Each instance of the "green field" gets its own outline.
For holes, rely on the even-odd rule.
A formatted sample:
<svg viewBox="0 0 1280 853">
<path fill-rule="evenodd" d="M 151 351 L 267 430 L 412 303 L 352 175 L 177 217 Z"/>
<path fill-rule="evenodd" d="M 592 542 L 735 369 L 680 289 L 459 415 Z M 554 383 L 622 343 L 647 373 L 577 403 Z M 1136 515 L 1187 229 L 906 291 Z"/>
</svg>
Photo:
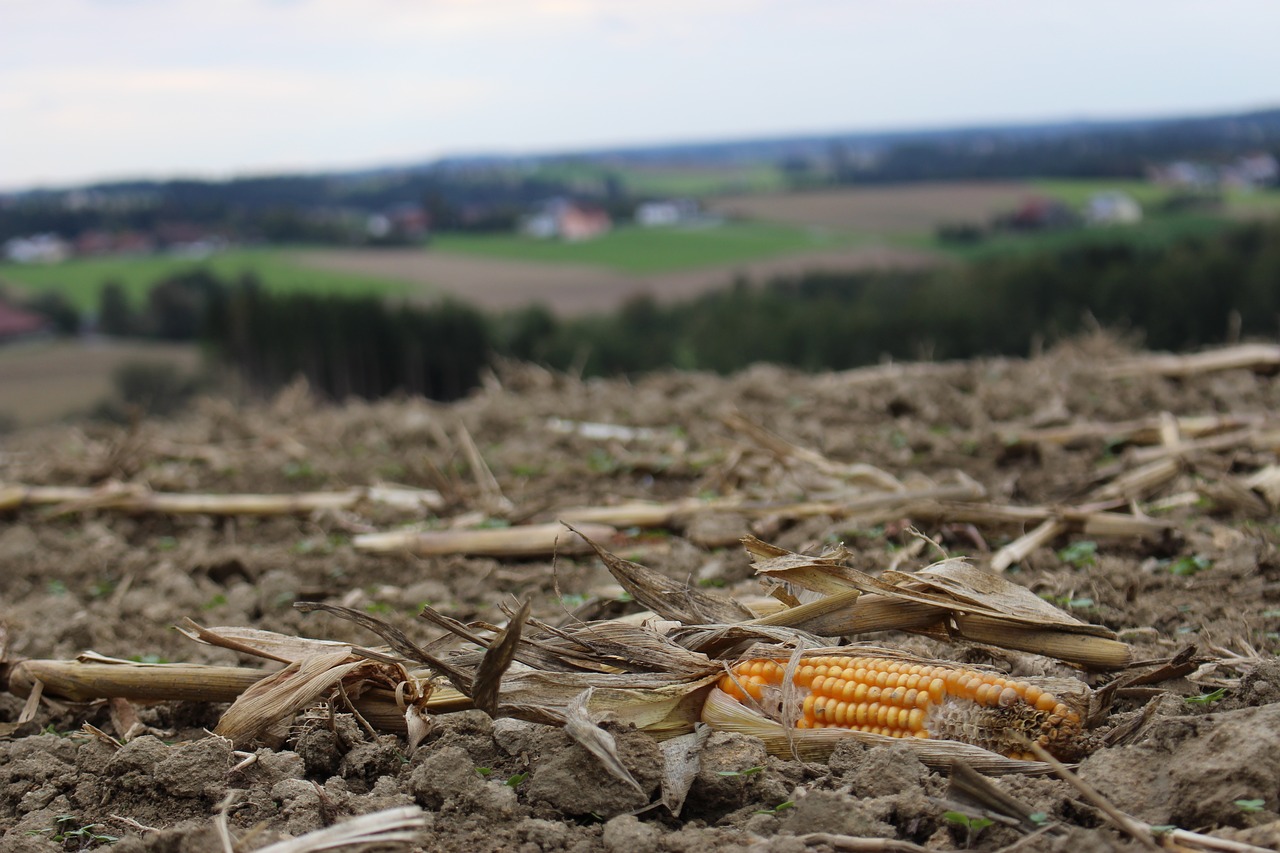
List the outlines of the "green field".
<svg viewBox="0 0 1280 853">
<path fill-rule="evenodd" d="M 1133 225 L 1104 227 L 1083 227 L 1027 233 L 998 233 L 974 244 L 958 244 L 941 241 L 936 235 L 906 237 L 899 242 L 903 245 L 939 251 L 961 260 L 977 260 L 997 256 L 1024 255 L 1057 251 L 1075 246 L 1123 243 L 1140 246 L 1161 247 L 1185 236 L 1213 234 L 1230 226 L 1233 221 L 1227 217 L 1202 214 L 1165 214 Z"/>
<path fill-rule="evenodd" d="M 1030 184 L 1037 190 L 1078 210 L 1082 209 L 1095 194 L 1110 191 L 1124 192 L 1134 198 L 1148 214 L 1163 203 L 1180 194 L 1179 190 L 1142 180 L 1120 180 L 1081 179 L 1077 180 L 1038 180 Z M 1224 214 L 1269 214 L 1280 215 L 1280 189 L 1248 190 L 1231 187 L 1222 193 Z"/>
<path fill-rule="evenodd" d="M 862 244 L 857 237 L 825 230 L 757 222 L 737 222 L 692 229 L 623 227 L 590 241 L 571 243 L 512 235 L 493 236 L 441 235 L 433 240 L 432 251 L 519 261 L 588 264 L 627 273 L 642 274 L 662 273 L 759 260 L 809 250 L 842 248 Z"/>
<path fill-rule="evenodd" d="M 1038 180 L 1030 183 L 1036 190 L 1078 210 L 1082 209 L 1095 194 L 1106 192 L 1122 192 L 1128 194 L 1143 207 L 1144 211 L 1162 203 L 1175 193 L 1167 187 L 1141 180 L 1119 180 L 1081 179 L 1079 180 Z"/>
<path fill-rule="evenodd" d="M 234 280 L 248 273 L 255 275 L 267 289 L 277 292 L 304 291 L 318 293 L 399 295 L 409 293 L 414 285 L 394 280 L 343 272 L 312 269 L 289 262 L 279 251 L 271 249 L 243 249 L 220 253 L 202 261 L 159 256 L 79 259 L 51 265 L 0 264 L 0 283 L 31 291 L 55 290 L 61 293 L 79 310 L 94 310 L 98 307 L 101 287 L 107 281 L 119 281 L 131 302 L 140 306 L 151 287 L 165 277 L 195 269 L 206 269 L 224 279 Z"/>
</svg>

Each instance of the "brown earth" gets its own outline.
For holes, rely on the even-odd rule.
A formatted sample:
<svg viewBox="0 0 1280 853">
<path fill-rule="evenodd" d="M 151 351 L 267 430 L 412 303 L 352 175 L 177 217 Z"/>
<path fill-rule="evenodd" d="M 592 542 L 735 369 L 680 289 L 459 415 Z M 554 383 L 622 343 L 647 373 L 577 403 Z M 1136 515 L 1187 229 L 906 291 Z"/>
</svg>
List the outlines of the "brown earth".
<svg viewBox="0 0 1280 853">
<path fill-rule="evenodd" d="M 845 250 L 804 252 L 773 259 L 661 274 L 635 275 L 587 265 L 513 261 L 409 249 L 384 249 L 376 251 L 314 249 L 289 254 L 289 259 L 304 266 L 420 283 L 429 299 L 448 294 L 486 310 L 508 310 L 540 302 L 562 317 L 615 310 L 633 297 L 647 294 L 663 301 L 678 301 L 723 288 L 740 275 L 759 281 L 773 276 L 797 274 L 815 270 L 852 270 L 924 268 L 940 263 L 937 254 L 887 246 L 865 246 Z"/>
<path fill-rule="evenodd" d="M 87 412 L 111 394 L 115 370 L 126 364 L 163 364 L 172 366 L 180 373 L 195 373 L 200 362 L 198 349 L 192 345 L 151 343 L 105 339 L 78 339 L 35 342 L 0 346 L 0 425 L 29 426 L 48 422 L 75 413 Z"/>
<path fill-rule="evenodd" d="M 84 486 L 117 480 L 178 492 L 292 492 L 394 482 L 445 490 L 447 518 L 499 504 L 475 485 L 456 436 L 466 426 L 511 506 L 510 522 L 555 518 L 557 507 L 716 494 L 790 501 L 817 496 L 830 482 L 796 457 L 781 463 L 715 417 L 729 409 L 839 463 L 871 463 L 908 484 L 948 481 L 958 469 L 984 485 L 992 501 L 1025 506 L 1077 502 L 1102 466 L 1133 464 L 1136 450 L 1098 436 L 1073 445 L 1013 443 L 1010 434 L 1036 427 L 1227 413 L 1267 420 L 1280 404 L 1280 381 L 1240 369 L 1189 378 L 1101 378 L 1123 351 L 1108 340 L 1065 346 L 1042 358 L 880 368 L 814 376 L 761 366 L 730 378 L 672 373 L 629 381 L 582 381 L 512 366 L 469 399 L 448 406 L 416 400 L 326 406 L 295 387 L 266 405 L 207 401 L 181 419 L 123 428 L 87 424 L 13 433 L 0 440 L 0 482 Z M 414 850 L 853 850 L 852 838 L 894 840 L 935 849 L 1102 850 L 1136 846 L 1099 808 L 1053 776 L 993 779 L 1049 828 L 1028 835 L 998 823 L 988 826 L 906 747 L 844 744 L 824 763 L 769 757 L 758 740 L 735 734 L 712 734 L 680 815 L 656 804 L 665 754 L 649 734 L 613 727 L 619 754 L 641 791 L 623 785 L 560 729 L 468 711 L 438 716 L 433 733 L 412 753 L 398 735 L 369 736 L 348 713 L 307 715 L 278 747 L 258 749 L 253 764 L 207 732 L 225 707 L 188 702 L 136 706 L 143 727 L 121 746 L 80 729 L 85 721 L 119 738 L 125 733 L 106 704 L 41 703 L 33 721 L 17 725 L 25 700 L 0 692 L 0 849 L 38 851 L 94 847 L 93 835 L 119 836 L 118 852 L 218 850 L 214 811 L 231 794 L 228 822 L 247 850 L 391 805 L 416 804 L 429 814 Z M 354 550 L 352 534 L 405 520 L 386 507 L 268 519 L 122 514 L 85 508 L 60 514 L 28 507 L 0 514 L 1 619 L 8 658 L 69 658 L 86 649 L 117 657 L 248 665 L 249 659 L 191 642 L 169 627 L 183 618 L 370 644 L 372 634 L 323 614 L 300 614 L 296 599 L 342 603 L 380 616 L 422 645 L 439 634 L 414 614 L 427 602 L 456 619 L 500 622 L 503 599 L 531 600 L 535 616 L 555 623 L 592 596 L 612 614 L 632 609 L 596 558 L 527 559 L 372 555 Z M 1226 499 L 1211 487 L 1277 462 L 1275 440 L 1261 432 L 1226 449 L 1200 451 L 1177 478 L 1142 503 L 1190 491 L 1161 513 L 1176 529 L 1157 541 L 1095 538 L 1093 554 L 1078 533 L 1032 551 L 1007 577 L 1129 641 L 1137 660 L 1159 660 L 1192 643 L 1205 661 L 1192 675 L 1124 694 L 1113 712 L 1121 720 L 1153 701 L 1151 722 L 1130 745 L 1102 747 L 1080 764 L 1079 775 L 1119 809 L 1152 825 L 1175 825 L 1273 849 L 1280 841 L 1280 532 L 1262 497 Z M 881 523 L 821 516 L 795 520 L 727 515 L 658 531 L 623 531 L 613 546 L 619 553 L 709 592 L 746 596 L 760 591 L 740 548 L 702 544 L 752 530 L 782 547 L 806 551 L 842 539 L 861 570 L 920 567 L 926 560 L 901 517 Z M 1075 677 L 1099 688 L 1113 677 L 975 644 L 888 633 L 872 639 L 938 657 Z M 924 534 L 981 565 L 1019 529 L 920 522 Z M 595 438 L 564 428 L 567 420 L 649 428 L 629 437 Z M 974 816 L 967 827 L 949 809 Z"/>
</svg>

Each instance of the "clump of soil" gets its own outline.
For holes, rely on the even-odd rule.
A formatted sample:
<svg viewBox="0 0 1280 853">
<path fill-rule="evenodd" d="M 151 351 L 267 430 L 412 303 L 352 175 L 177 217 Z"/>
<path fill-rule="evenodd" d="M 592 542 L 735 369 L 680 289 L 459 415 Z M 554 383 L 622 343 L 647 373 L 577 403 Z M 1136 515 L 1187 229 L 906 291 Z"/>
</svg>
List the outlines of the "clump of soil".
<svg viewBox="0 0 1280 853">
<path fill-rule="evenodd" d="M 1204 831 L 1267 847 L 1280 841 L 1280 534 L 1264 488 L 1245 499 L 1208 487 L 1239 482 L 1278 461 L 1272 413 L 1280 409 L 1277 378 L 1243 369 L 1205 375 L 1103 378 L 1103 368 L 1127 353 L 1108 340 L 1066 345 L 1042 358 L 880 368 L 814 377 L 763 366 L 729 378 L 686 373 L 586 382 L 528 367 L 510 367 L 473 397 L 449 406 L 414 399 L 328 406 L 298 387 L 260 405 L 206 400 L 185 417 L 128 428 L 88 424 L 6 435 L 0 448 L 0 483 L 91 487 L 111 480 L 188 493 L 296 493 L 394 482 L 441 492 L 442 509 L 415 517 L 437 527 L 470 512 L 473 524 L 554 520 L 558 508 L 731 495 L 781 503 L 822 498 L 830 478 L 798 459 L 761 448 L 717 416 L 730 411 L 840 465 L 868 463 L 906 484 L 950 482 L 956 470 L 981 484 L 992 504 L 1077 505 L 1116 465 L 1134 467 L 1136 447 L 1101 430 L 1077 441 L 1014 441 L 1013 436 L 1047 428 L 1211 415 L 1247 420 L 1247 439 L 1185 454 L 1177 477 L 1142 498 L 1144 510 L 1174 522 L 1168 537 L 1106 539 L 1072 531 L 1034 550 L 1006 575 L 1078 617 L 1116 630 L 1140 660 L 1164 659 L 1191 644 L 1205 663 L 1187 677 L 1122 693 L 1115 712 L 1129 716 L 1154 701 L 1150 722 L 1130 744 L 1101 748 L 1082 762 L 1078 774 L 1120 809 L 1149 824 Z M 439 716 L 427 739 L 411 752 L 402 736 L 372 734 L 341 708 L 302 715 L 279 746 L 244 752 L 207 733 L 225 706 L 196 703 L 139 704 L 127 741 L 117 706 L 46 701 L 22 724 L 23 698 L 0 692 L 0 847 L 17 850 L 113 849 L 152 852 L 219 848 L 214 819 L 221 809 L 235 834 L 255 829 L 249 849 L 399 804 L 427 810 L 422 850 L 838 850 L 841 837 L 896 839 L 938 849 L 993 849 L 1018 842 L 1022 831 L 985 818 L 904 747 L 842 744 L 825 764 L 779 759 L 748 735 L 712 733 L 678 814 L 663 805 L 664 750 L 649 734 L 606 723 L 638 788 L 623 783 L 559 728 L 467 711 Z M 535 617 L 551 622 L 635 611 L 597 558 L 580 555 L 525 559 L 366 553 L 353 547 L 353 536 L 410 520 L 392 506 L 259 518 L 116 513 L 87 505 L 56 512 L 32 506 L 0 512 L 0 563 L 6 576 L 0 612 L 5 658 L 71 658 L 84 651 L 137 660 L 249 665 L 249 659 L 190 641 L 170 628 L 184 618 L 367 644 L 371 636 L 351 623 L 293 609 L 295 600 L 321 601 L 366 610 L 425 646 L 441 633 L 415 616 L 423 603 L 461 621 L 503 622 L 502 601 L 531 600 Z M 788 549 L 811 552 L 841 540 L 862 571 L 909 570 L 932 559 L 908 527 L 981 564 L 1024 529 L 892 517 L 874 524 L 828 515 L 804 518 L 727 512 L 624 533 L 620 554 L 703 589 L 745 597 L 761 591 L 735 538 L 750 531 Z M 1059 778 L 1013 776 L 992 781 L 1055 829 L 1024 849 L 1106 849 L 1126 841 L 1102 813 Z M 1022 654 L 890 633 L 871 639 L 933 656 L 994 664 L 1016 674 L 1071 675 L 1099 687 L 1109 679 Z M 493 475 L 480 476 L 465 449 L 464 430 Z M 587 422 L 628 428 L 610 432 L 581 428 Z"/>
</svg>

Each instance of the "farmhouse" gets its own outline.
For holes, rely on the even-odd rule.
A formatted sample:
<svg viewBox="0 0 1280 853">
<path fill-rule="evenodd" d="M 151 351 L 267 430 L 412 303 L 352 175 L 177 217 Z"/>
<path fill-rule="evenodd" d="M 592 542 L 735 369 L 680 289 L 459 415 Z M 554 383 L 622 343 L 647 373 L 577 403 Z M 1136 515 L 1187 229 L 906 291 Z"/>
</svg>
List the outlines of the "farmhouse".
<svg viewBox="0 0 1280 853">
<path fill-rule="evenodd" d="M 592 239 L 610 231 L 612 227 L 612 221 L 607 212 L 564 199 L 558 198 L 545 202 L 539 210 L 521 222 L 521 233 L 540 239 L 558 238 L 570 242 L 577 242 Z"/>
<path fill-rule="evenodd" d="M 1084 208 L 1084 217 L 1089 224 L 1099 225 L 1136 224 L 1142 220 L 1142 209 L 1138 202 L 1127 193 L 1116 191 L 1094 193 Z"/>
<path fill-rule="evenodd" d="M 56 234 L 45 233 L 24 237 L 12 238 L 3 244 L 3 257 L 17 263 L 56 263 L 66 259 L 70 254 L 70 245 Z"/>
</svg>

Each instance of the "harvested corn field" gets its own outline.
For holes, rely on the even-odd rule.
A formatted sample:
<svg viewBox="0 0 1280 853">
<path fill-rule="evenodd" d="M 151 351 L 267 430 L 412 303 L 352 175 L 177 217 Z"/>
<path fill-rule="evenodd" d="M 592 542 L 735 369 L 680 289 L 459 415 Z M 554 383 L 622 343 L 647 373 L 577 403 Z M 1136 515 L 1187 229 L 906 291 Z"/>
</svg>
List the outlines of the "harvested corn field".
<svg viewBox="0 0 1280 853">
<path fill-rule="evenodd" d="M 0 848 L 17 850 L 110 849 L 130 851 L 304 849 L 326 831 L 409 850 L 914 850 L 1273 849 L 1280 844 L 1280 562 L 1275 508 L 1280 501 L 1280 349 L 1261 345 L 1181 358 L 1151 358 L 1099 337 L 1063 346 L 1038 359 L 889 366 L 812 376 L 762 366 L 728 379 L 691 373 L 588 383 L 526 366 L 504 366 L 471 398 L 449 405 L 410 400 L 328 406 L 298 386 L 263 404 L 208 400 L 174 422 L 69 426 L 7 435 L 0 446 L 0 646 Z"/>
</svg>

